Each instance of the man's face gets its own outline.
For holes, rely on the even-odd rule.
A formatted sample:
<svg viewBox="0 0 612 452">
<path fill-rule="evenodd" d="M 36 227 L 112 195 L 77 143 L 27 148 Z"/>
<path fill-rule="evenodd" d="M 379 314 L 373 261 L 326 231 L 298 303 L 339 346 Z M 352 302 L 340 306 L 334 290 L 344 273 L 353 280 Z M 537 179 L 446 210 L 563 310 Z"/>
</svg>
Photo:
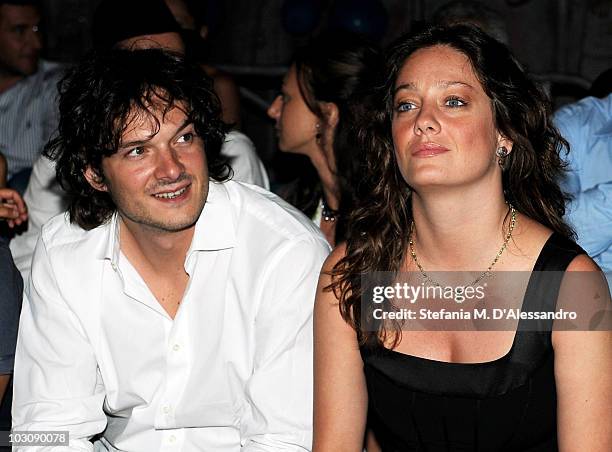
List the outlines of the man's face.
<svg viewBox="0 0 612 452">
<path fill-rule="evenodd" d="M 37 7 L 29 5 L 23 6 L 4 4 L 0 6 L 0 71 L 15 75 L 27 76 L 36 72 L 42 43 L 39 28 L 41 18 Z"/>
<path fill-rule="evenodd" d="M 104 180 L 97 182 L 90 169 L 86 172 L 86 176 L 93 187 L 110 193 L 122 220 L 133 231 L 176 232 L 192 228 L 200 215 L 208 194 L 208 172 L 203 142 L 181 108 L 174 107 L 163 116 L 161 112 L 154 113 L 160 127 L 157 132 L 154 118 L 142 112 L 133 112 L 130 122 L 122 137 L 118 151 L 109 157 L 103 159 L 102 166 Z"/>
</svg>

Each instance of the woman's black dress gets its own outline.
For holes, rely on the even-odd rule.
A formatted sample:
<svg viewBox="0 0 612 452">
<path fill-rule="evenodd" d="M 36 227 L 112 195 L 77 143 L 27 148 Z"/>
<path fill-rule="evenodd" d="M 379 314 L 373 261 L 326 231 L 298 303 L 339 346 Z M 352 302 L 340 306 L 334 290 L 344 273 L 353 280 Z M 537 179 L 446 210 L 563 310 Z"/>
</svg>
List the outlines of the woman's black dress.
<svg viewBox="0 0 612 452">
<path fill-rule="evenodd" d="M 557 451 L 556 426 L 556 391 L 554 373 L 554 358 L 550 331 L 525 331 L 520 322 L 510 352 L 495 361 L 471 364 L 449 363 L 416 357 L 385 349 L 361 349 L 369 397 L 369 423 L 384 452 L 407 451 L 453 452 L 458 451 Z M 538 258 L 528 285 L 522 311 L 540 311 L 549 309 L 543 300 L 556 300 L 559 288 L 559 283 L 551 284 L 551 277 L 538 277 L 537 271 L 564 271 L 575 256 L 584 253 L 576 244 L 554 233 L 547 241 Z"/>
</svg>

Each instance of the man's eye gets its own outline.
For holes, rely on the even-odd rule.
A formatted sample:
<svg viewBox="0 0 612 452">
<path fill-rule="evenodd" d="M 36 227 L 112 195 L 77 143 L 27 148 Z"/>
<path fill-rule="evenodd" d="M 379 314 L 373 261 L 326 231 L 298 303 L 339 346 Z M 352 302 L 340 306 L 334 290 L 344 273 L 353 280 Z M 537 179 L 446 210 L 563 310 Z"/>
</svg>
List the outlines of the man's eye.
<svg viewBox="0 0 612 452">
<path fill-rule="evenodd" d="M 126 156 L 130 157 L 134 157 L 142 155 L 144 152 L 144 148 L 142 147 L 137 147 L 133 148 L 126 153 Z"/>
<path fill-rule="evenodd" d="M 453 108 L 460 107 L 467 105 L 466 102 L 461 99 L 457 97 L 451 97 L 446 100 L 445 104 L 448 106 Z"/>
<path fill-rule="evenodd" d="M 192 141 L 193 141 L 194 135 L 192 132 L 189 132 L 182 135 L 178 138 L 177 142 L 182 143 L 188 143 Z"/>
<path fill-rule="evenodd" d="M 23 35 L 26 31 L 27 27 L 23 25 L 17 25 L 19 26 L 15 26 L 12 28 L 12 32 L 19 35 Z"/>
</svg>

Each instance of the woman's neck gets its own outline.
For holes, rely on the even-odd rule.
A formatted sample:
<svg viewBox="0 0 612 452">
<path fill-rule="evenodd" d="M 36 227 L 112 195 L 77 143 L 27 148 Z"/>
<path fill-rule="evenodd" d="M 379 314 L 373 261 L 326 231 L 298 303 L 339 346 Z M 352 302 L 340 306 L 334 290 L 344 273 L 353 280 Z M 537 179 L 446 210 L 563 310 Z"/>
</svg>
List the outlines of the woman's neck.
<svg viewBox="0 0 612 452">
<path fill-rule="evenodd" d="M 339 209 L 340 199 L 340 195 L 337 178 L 335 172 L 334 167 L 329 160 L 325 153 L 322 151 L 311 154 L 310 158 L 312 163 L 316 170 L 320 180 L 323 192 L 323 196 L 326 204 L 330 209 L 335 210 Z"/>
<path fill-rule="evenodd" d="M 505 203 L 501 186 L 497 193 L 488 193 L 486 197 L 479 193 L 468 193 L 464 190 L 450 195 L 446 190 L 444 194 L 423 196 L 413 193 L 412 200 L 412 209 L 414 221 L 413 240 L 415 250 L 419 257 L 420 264 L 431 270 L 456 270 L 460 269 L 473 270 L 487 268 L 504 242 L 509 224 L 509 206 Z"/>
</svg>

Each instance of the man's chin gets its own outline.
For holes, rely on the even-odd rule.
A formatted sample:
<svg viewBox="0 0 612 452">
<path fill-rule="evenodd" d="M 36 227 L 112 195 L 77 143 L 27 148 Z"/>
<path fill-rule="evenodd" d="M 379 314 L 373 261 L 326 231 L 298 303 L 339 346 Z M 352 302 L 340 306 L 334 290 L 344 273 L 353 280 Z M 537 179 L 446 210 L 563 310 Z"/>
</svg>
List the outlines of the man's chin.
<svg viewBox="0 0 612 452">
<path fill-rule="evenodd" d="M 38 70 L 39 65 L 38 64 L 38 58 L 36 61 L 22 64 L 18 67 L 16 72 L 20 75 L 25 76 L 29 76 L 35 74 Z"/>
</svg>

